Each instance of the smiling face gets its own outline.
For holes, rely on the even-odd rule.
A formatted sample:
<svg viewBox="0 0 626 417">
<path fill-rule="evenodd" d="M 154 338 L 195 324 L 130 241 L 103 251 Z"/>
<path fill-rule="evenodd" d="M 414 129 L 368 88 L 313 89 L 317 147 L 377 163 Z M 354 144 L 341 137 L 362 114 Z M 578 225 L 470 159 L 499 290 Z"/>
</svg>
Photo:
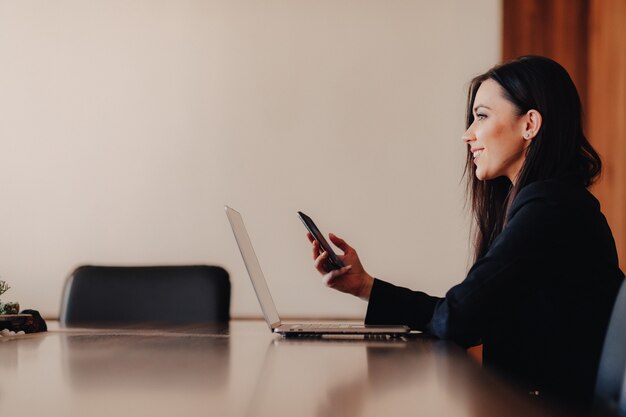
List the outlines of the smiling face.
<svg viewBox="0 0 626 417">
<path fill-rule="evenodd" d="M 530 112 L 520 116 L 517 109 L 510 101 L 505 98 L 504 91 L 498 83 L 491 79 L 487 79 L 480 86 L 476 94 L 473 106 L 473 112 L 474 120 L 463 136 L 463 140 L 467 143 L 474 162 L 476 166 L 476 177 L 480 180 L 488 180 L 503 176 L 508 177 L 510 181 L 514 183 L 525 159 L 525 151 L 534 134 L 529 123 L 532 116 Z"/>
</svg>

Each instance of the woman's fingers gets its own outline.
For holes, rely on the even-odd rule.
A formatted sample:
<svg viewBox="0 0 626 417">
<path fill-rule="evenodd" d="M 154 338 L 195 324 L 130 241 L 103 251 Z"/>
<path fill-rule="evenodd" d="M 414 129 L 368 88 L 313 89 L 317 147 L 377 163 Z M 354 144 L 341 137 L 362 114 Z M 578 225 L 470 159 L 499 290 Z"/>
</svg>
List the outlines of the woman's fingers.
<svg viewBox="0 0 626 417">
<path fill-rule="evenodd" d="M 325 251 L 322 251 L 317 241 L 316 241 L 314 242 L 313 243 L 313 258 L 316 259 Z"/>
<path fill-rule="evenodd" d="M 329 254 L 321 248 L 318 241 L 314 239 L 311 233 L 307 233 L 307 237 L 312 245 L 312 253 L 316 270 L 324 276 L 323 281 L 328 287 L 340 289 L 343 285 L 340 278 L 352 268 L 352 265 L 348 265 L 338 269 L 328 271 L 328 262 Z M 341 260 L 346 260 L 346 252 L 353 249 L 342 239 L 331 233 L 329 236 L 331 242 L 344 252 L 344 255 L 338 255 Z"/>
<path fill-rule="evenodd" d="M 329 237 L 332 243 L 336 245 L 339 248 L 345 253 L 349 250 L 352 249 L 345 241 L 332 233 L 331 234 L 330 232 Z"/>
<path fill-rule="evenodd" d="M 313 258 L 314 260 L 318 258 L 321 252 L 319 248 L 319 244 L 318 243 L 313 237 L 310 233 L 307 233 L 307 237 L 311 243 L 312 244 L 312 248 Z"/>
<path fill-rule="evenodd" d="M 324 275 L 323 280 L 324 284 L 329 287 L 333 288 L 336 281 L 342 276 L 348 272 L 349 272 L 352 267 L 352 265 L 348 265 L 338 269 L 334 270 Z"/>
<path fill-rule="evenodd" d="M 327 274 L 328 272 L 324 267 L 325 262 L 328 257 L 328 253 L 323 251 L 320 255 L 315 258 L 314 265 L 317 270 L 323 274 Z"/>
</svg>

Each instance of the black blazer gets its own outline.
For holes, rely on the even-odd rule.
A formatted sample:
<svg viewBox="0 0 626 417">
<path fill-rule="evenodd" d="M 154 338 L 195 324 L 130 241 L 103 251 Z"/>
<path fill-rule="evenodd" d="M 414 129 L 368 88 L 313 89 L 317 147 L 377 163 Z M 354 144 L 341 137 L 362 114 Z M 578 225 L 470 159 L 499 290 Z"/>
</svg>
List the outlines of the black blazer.
<svg viewBox="0 0 626 417">
<path fill-rule="evenodd" d="M 525 389 L 559 397 L 568 397 L 588 403 L 592 398 L 601 349 L 612 308 L 624 274 L 619 270 L 615 243 L 597 200 L 582 186 L 568 180 L 555 179 L 532 183 L 521 190 L 509 210 L 507 225 L 491 246 L 486 254 L 473 265 L 464 281 L 450 289 L 444 299 L 398 287 L 377 279 L 373 286 L 365 322 L 369 324 L 405 324 L 414 329 L 429 332 L 440 338 L 449 339 L 464 347 L 483 343 L 483 362 L 485 366 L 511 377 Z"/>
</svg>

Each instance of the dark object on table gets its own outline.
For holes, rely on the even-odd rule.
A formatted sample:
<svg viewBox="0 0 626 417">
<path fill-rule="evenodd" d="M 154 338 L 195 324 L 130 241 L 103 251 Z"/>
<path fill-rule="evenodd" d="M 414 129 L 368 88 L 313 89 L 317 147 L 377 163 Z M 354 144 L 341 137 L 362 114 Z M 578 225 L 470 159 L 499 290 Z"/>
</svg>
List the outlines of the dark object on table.
<svg viewBox="0 0 626 417">
<path fill-rule="evenodd" d="M 16 332 L 23 331 L 26 333 L 30 333 L 43 332 L 47 331 L 47 327 L 46 323 L 37 310 L 23 310 L 20 314 L 0 315 L 0 329 L 7 329 Z"/>
<path fill-rule="evenodd" d="M 31 319 L 27 320 L 20 330 L 27 332 L 25 333 L 47 332 L 47 324 L 38 311 L 34 310 L 28 309 L 22 311 L 21 314 L 27 314 L 31 316 Z"/>
<path fill-rule="evenodd" d="M 87 266 L 78 267 L 66 282 L 61 309 L 60 321 L 63 326 L 82 325 L 97 325 L 159 323 L 176 323 L 225 322 L 229 321 L 230 295 L 230 286 L 229 275 L 222 267 L 199 265 L 197 266 L 161 266 L 127 267 Z"/>
<path fill-rule="evenodd" d="M 21 330 L 21 326 L 28 320 L 32 320 L 32 316 L 28 315 L 18 314 L 2 314 L 0 317 L 0 330 L 8 329 L 8 330 L 17 332 Z"/>
</svg>

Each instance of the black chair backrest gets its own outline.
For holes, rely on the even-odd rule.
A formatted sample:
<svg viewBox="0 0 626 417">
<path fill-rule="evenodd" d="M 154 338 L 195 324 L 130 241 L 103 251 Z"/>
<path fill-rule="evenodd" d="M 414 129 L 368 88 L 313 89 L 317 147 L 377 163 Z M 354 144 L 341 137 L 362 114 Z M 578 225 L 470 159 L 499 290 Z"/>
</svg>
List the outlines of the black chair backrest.
<svg viewBox="0 0 626 417">
<path fill-rule="evenodd" d="M 626 416 L 626 384 L 624 383 L 626 376 L 626 280 L 622 284 L 614 305 L 605 340 L 599 367 L 595 393 L 596 405 L 599 407 L 612 410 L 622 408 L 621 415 Z"/>
<path fill-rule="evenodd" d="M 61 308 L 60 321 L 64 326 L 93 324 L 172 323 L 223 322 L 229 321 L 230 295 L 230 283 L 228 274 L 222 267 L 198 265 L 196 266 L 154 266 L 132 267 L 82 266 L 76 269 L 66 282 Z"/>
<path fill-rule="evenodd" d="M 621 398 L 618 411 L 620 416 L 622 416 L 622 417 L 626 416 L 626 372 L 625 372 L 623 381 L 622 386 Z"/>
</svg>

